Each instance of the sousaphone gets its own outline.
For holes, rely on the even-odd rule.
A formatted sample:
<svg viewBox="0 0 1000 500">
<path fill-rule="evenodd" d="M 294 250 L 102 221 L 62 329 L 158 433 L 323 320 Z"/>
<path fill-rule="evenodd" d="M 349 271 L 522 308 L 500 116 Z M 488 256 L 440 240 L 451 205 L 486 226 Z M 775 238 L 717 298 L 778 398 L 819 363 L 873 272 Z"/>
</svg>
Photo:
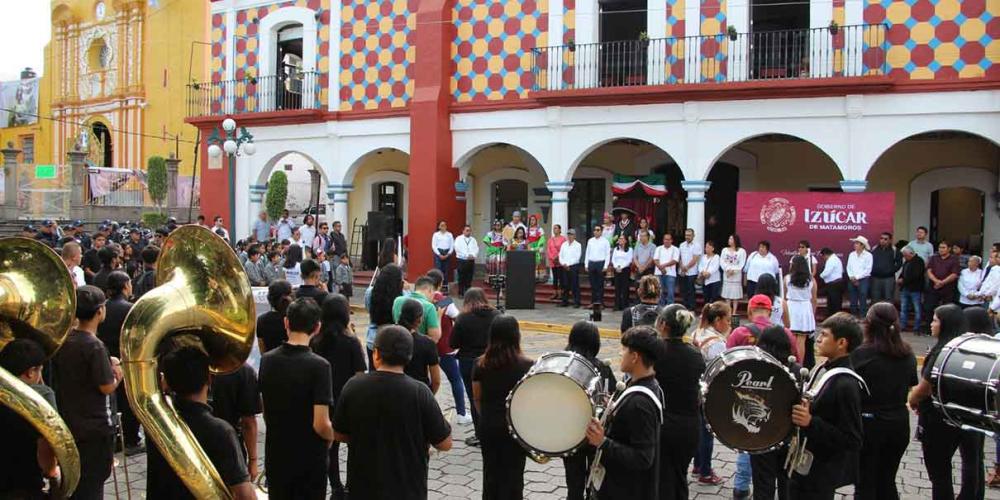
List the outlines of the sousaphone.
<svg viewBox="0 0 1000 500">
<path fill-rule="evenodd" d="M 26 338 L 36 341 L 50 358 L 59 349 L 71 328 L 76 308 L 76 294 L 73 279 L 61 258 L 45 244 L 32 239 L 14 237 L 0 239 L 0 350 L 15 338 Z M 71 432 L 54 408 L 32 388 L 20 380 L 17 375 L 0 368 L 0 403 L 8 407 L 30 423 L 51 446 L 61 468 L 61 481 L 53 486 L 52 497 L 67 498 L 76 488 L 80 473 L 80 457 Z"/>
<path fill-rule="evenodd" d="M 229 373 L 241 367 L 251 351 L 255 328 L 255 306 L 249 281 L 237 256 L 224 240 L 207 228 L 190 225 L 177 228 L 164 241 L 158 261 L 156 276 L 157 287 L 143 295 L 134 305 L 125 319 L 121 333 L 121 350 L 127 397 L 134 413 L 165 459 L 195 497 L 199 499 L 229 499 L 231 494 L 202 448 L 160 389 L 157 359 L 161 342 L 181 334 L 193 334 L 200 338 L 209 355 L 212 371 L 216 373 Z"/>
</svg>

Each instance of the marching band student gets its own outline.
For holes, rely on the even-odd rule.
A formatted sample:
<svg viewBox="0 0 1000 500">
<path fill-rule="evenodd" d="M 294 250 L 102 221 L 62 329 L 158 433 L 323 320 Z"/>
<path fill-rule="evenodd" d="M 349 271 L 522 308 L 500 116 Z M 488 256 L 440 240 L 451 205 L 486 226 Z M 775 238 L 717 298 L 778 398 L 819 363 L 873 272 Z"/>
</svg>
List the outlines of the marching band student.
<svg viewBox="0 0 1000 500">
<path fill-rule="evenodd" d="M 663 417 L 663 394 L 656 378 L 655 365 L 662 350 L 662 344 L 653 328 L 639 325 L 625 332 L 621 338 L 621 371 L 630 376 L 627 389 L 618 396 L 604 423 L 592 418 L 586 433 L 588 443 L 597 448 L 597 464 L 592 469 L 587 485 L 601 499 L 655 500 L 659 498 L 660 440 Z"/>
<path fill-rule="evenodd" d="M 262 412 L 262 407 L 256 371 L 248 363 L 244 363 L 240 368 L 231 373 L 215 375 L 210 380 L 209 402 L 213 415 L 229 423 L 234 429 L 241 444 L 241 453 L 246 462 L 250 481 L 256 480 L 258 474 L 257 431 L 258 427 L 256 416 Z"/>
<path fill-rule="evenodd" d="M 852 370 L 849 355 L 862 341 L 861 326 L 849 313 L 837 313 L 820 324 L 820 333 L 816 340 L 817 355 L 827 358 L 826 362 L 814 369 L 810 379 L 809 390 L 817 394 L 811 401 L 805 400 L 792 408 L 792 422 L 802 429 L 806 448 L 803 453 L 803 461 L 793 465 L 795 471 L 789 481 L 789 499 L 832 499 L 838 487 L 855 482 L 858 474 L 858 454 L 862 446 L 861 405 L 862 390 L 867 391 L 861 378 Z"/>
<path fill-rule="evenodd" d="M 753 489 L 753 499 L 758 500 L 773 500 L 776 492 L 778 500 L 785 500 L 788 494 L 787 483 L 788 476 L 783 467 L 787 456 L 788 450 L 787 446 L 783 445 L 778 448 L 764 453 L 750 455 L 751 472 Z M 768 327 L 761 333 L 757 346 L 784 364 L 791 354 L 792 345 L 783 328 L 777 324 Z M 793 373 L 797 373 L 800 367 L 796 362 L 787 368 Z"/>
<path fill-rule="evenodd" d="M 268 481 L 270 499 L 324 499 L 326 490 L 328 467 L 328 447 L 334 436 L 328 410 L 333 403 L 331 367 L 326 360 L 312 352 L 309 346 L 311 338 L 319 332 L 321 309 L 311 298 L 300 298 L 288 305 L 285 320 L 288 338 L 280 347 L 266 353 L 261 360 L 259 380 L 264 407 L 264 417 L 267 429 L 265 444 L 265 465 Z"/>
<path fill-rule="evenodd" d="M 163 355 L 159 361 L 166 389 L 173 393 L 173 405 L 214 466 L 236 500 L 252 499 L 256 498 L 235 430 L 224 420 L 212 415 L 212 409 L 208 404 L 209 382 L 209 357 L 199 342 L 189 342 L 185 338 L 183 343 L 178 341 L 175 348 Z M 162 455 L 155 443 L 150 442 L 147 455 L 147 499 L 193 499 L 194 497 Z"/>
<path fill-rule="evenodd" d="M 351 498 L 407 500 L 427 498 L 428 452 L 429 445 L 443 452 L 452 448 L 451 430 L 430 390 L 423 384 L 405 375 L 404 368 L 413 353 L 413 336 L 404 328 L 390 324 L 379 329 L 375 339 L 373 353 L 374 371 L 351 378 L 345 385 L 336 405 L 333 423 L 337 441 L 348 444 L 347 475 Z"/>
<path fill-rule="evenodd" d="M 440 386 L 440 377 L 439 358 L 436 343 L 427 336 L 418 332 L 418 328 L 422 321 L 425 313 L 422 304 L 414 299 L 406 299 L 402 305 L 396 323 L 411 332 L 414 342 L 413 353 L 405 368 L 404 372 L 409 376 L 428 386 L 432 393 L 436 393 Z"/>
</svg>

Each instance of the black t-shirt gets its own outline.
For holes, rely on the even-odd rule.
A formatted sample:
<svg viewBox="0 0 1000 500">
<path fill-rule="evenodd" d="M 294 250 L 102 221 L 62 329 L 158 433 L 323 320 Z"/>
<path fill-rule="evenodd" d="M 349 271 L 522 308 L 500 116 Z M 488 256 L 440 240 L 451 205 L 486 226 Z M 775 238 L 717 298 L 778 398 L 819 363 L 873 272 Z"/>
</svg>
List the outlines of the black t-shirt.
<svg viewBox="0 0 1000 500">
<path fill-rule="evenodd" d="M 414 343 L 413 354 L 410 361 L 406 366 L 404 372 L 409 376 L 421 382 L 430 387 L 431 383 L 428 373 L 428 367 L 439 365 L 439 357 L 436 344 L 428 336 L 418 333 L 413 334 Z"/>
<path fill-rule="evenodd" d="M 336 334 L 324 332 L 322 336 L 317 337 L 313 343 L 313 350 L 329 362 L 332 370 L 332 391 L 335 402 L 339 398 L 343 388 L 347 381 L 358 373 L 366 370 L 364 355 L 359 342 L 357 338 L 346 334 Z"/>
<path fill-rule="evenodd" d="M 61 415 L 77 442 L 111 435 L 113 432 L 109 397 L 100 391 L 99 386 L 114 383 L 114 378 L 107 349 L 97 337 L 86 332 L 74 329 L 67 337 L 63 345 L 53 358 L 54 384 Z"/>
<path fill-rule="evenodd" d="M 855 349 L 850 356 L 851 363 L 856 371 L 865 381 L 869 390 L 869 394 L 862 393 L 862 413 L 873 414 L 880 420 L 900 420 L 909 418 L 906 406 L 907 398 L 910 388 L 918 383 L 915 355 L 911 354 L 903 357 L 894 358 L 877 351 L 874 345 L 866 344 Z"/>
<path fill-rule="evenodd" d="M 309 347 L 286 343 L 262 356 L 260 368 L 259 383 L 264 405 L 264 418 L 267 428 L 265 447 L 265 466 L 270 477 L 276 478 L 299 477 L 303 474 L 326 474 L 328 445 L 313 429 L 314 405 L 333 405 L 330 364 L 321 357 L 313 353 Z"/>
<path fill-rule="evenodd" d="M 262 340 L 264 344 L 265 352 L 272 350 L 280 346 L 288 339 L 286 329 L 284 323 L 284 315 L 274 310 L 265 313 L 258 317 L 256 330 L 258 338 Z"/>
<path fill-rule="evenodd" d="M 403 374 L 381 371 L 376 371 L 356 376 L 347 382 L 339 399 L 333 419 L 333 426 L 337 432 L 350 436 L 347 476 L 352 498 L 361 498 L 369 500 L 422 500 L 427 498 L 428 446 L 444 441 L 450 434 L 452 429 L 444 418 L 433 395 L 426 386 Z"/>
<path fill-rule="evenodd" d="M 534 362 L 527 358 L 519 358 L 511 365 L 498 369 L 491 369 L 483 368 L 478 361 L 474 366 L 472 372 L 472 381 L 480 383 L 480 406 L 478 431 L 483 434 L 498 435 L 507 435 L 506 410 L 506 399 L 511 390 L 530 369 Z"/>
<path fill-rule="evenodd" d="M 108 278 L 110 274 L 113 270 L 106 267 L 102 267 L 95 275 L 93 279 L 91 284 L 99 288 L 107 294 L 107 286 Z"/>
<path fill-rule="evenodd" d="M 37 462 L 37 442 L 40 435 L 30 423 L 5 405 L 0 405 L 0 441 L 4 450 L 0 455 L 0 498 L 8 498 L 9 494 L 18 491 L 41 492 L 44 485 L 42 472 Z M 55 408 L 55 394 L 49 387 L 42 385 L 31 385 L 40 394 Z"/>
<path fill-rule="evenodd" d="M 704 359 L 700 352 L 690 345 L 685 343 L 680 339 L 664 339 L 663 344 L 663 350 L 660 357 L 655 364 L 656 378 L 665 395 L 666 405 L 663 412 L 667 414 L 690 416 L 697 415 L 699 404 L 699 396 L 700 378 L 706 367 Z"/>
<path fill-rule="evenodd" d="M 181 418 L 185 422 L 227 486 L 235 486 L 249 481 L 249 475 L 235 430 L 223 420 L 212 415 L 212 408 L 207 405 L 176 397 L 172 402 Z M 190 492 L 159 451 L 155 444 L 151 440 L 147 452 L 147 500 L 162 499 L 167 500 L 194 499 Z"/>
<path fill-rule="evenodd" d="M 262 411 L 259 391 L 256 374 L 251 366 L 245 364 L 234 372 L 213 377 L 210 390 L 210 403 L 214 415 L 230 424 L 239 433 L 241 432 L 240 421 L 242 417 L 258 415 Z"/>
<path fill-rule="evenodd" d="M 89 271 L 95 274 L 100 270 L 102 265 L 99 257 L 98 256 L 98 249 L 90 249 L 83 253 L 81 262 L 81 266 L 85 271 Z M 91 284 L 91 278 L 85 274 L 87 278 L 87 283 Z"/>
<path fill-rule="evenodd" d="M 603 500 L 633 499 L 638 500 L 656 500 L 659 480 L 660 442 L 662 414 L 656 402 L 645 393 L 629 394 L 621 400 L 606 424 L 606 440 L 601 449 L 601 462 L 605 469 L 605 477 L 597 497 Z M 644 386 L 663 402 L 661 389 L 653 375 L 630 382 L 630 386 Z"/>
<path fill-rule="evenodd" d="M 104 344 L 111 356 L 120 357 L 120 346 L 121 328 L 127 315 L 133 304 L 121 296 L 106 301 L 106 318 L 98 327 L 97 336 Z"/>
<path fill-rule="evenodd" d="M 500 313 L 491 307 L 462 313 L 456 318 L 449 340 L 450 347 L 458 350 L 457 357 L 461 359 L 476 359 L 485 352 L 488 342 L 489 331 L 493 320 Z"/>
<path fill-rule="evenodd" d="M 934 406 L 932 397 L 928 396 L 918 404 L 918 410 L 919 420 L 922 422 L 929 418 L 940 420 L 944 418 L 941 412 Z M 930 382 L 931 380 L 931 373 L 941 350 L 936 349 L 932 349 L 925 357 L 921 372 L 921 378 Z"/>
<path fill-rule="evenodd" d="M 296 291 L 295 298 L 311 298 L 319 305 L 321 305 L 329 293 L 317 286 L 313 285 L 308 285 L 302 284 Z"/>
</svg>

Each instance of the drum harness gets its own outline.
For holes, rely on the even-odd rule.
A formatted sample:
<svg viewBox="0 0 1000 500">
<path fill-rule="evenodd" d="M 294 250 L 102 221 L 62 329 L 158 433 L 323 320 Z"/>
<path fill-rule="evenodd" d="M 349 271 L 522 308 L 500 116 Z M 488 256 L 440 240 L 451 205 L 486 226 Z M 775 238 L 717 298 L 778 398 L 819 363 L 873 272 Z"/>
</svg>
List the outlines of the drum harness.
<svg viewBox="0 0 1000 500">
<path fill-rule="evenodd" d="M 658 425 L 662 425 L 663 421 L 663 404 L 660 398 L 650 389 L 644 386 L 633 385 L 627 388 L 623 391 L 611 402 L 601 418 L 601 426 L 605 426 L 612 415 L 616 414 L 621 402 L 629 395 L 634 394 L 644 394 L 652 400 L 659 410 L 659 421 Z M 602 450 L 598 449 L 591 464 L 590 471 L 587 481 L 588 498 L 596 498 L 596 493 L 600 488 L 603 482 L 605 473 L 605 468 L 601 464 L 602 454 Z M 610 425 L 605 428 L 606 433 L 610 429 Z"/>
<path fill-rule="evenodd" d="M 813 454 L 807 450 L 808 437 L 801 434 L 802 428 L 797 426 L 796 431 L 789 445 L 789 450 L 786 458 L 785 467 L 790 478 L 795 471 L 804 476 L 809 474 L 813 460 Z M 827 383 L 838 375 L 846 375 L 855 378 L 866 394 L 870 392 L 863 378 L 850 368 L 838 367 L 827 370 L 816 381 L 816 376 L 824 365 L 819 365 L 814 370 L 809 379 L 809 389 L 803 391 L 803 398 L 811 403 L 822 391 Z"/>
</svg>

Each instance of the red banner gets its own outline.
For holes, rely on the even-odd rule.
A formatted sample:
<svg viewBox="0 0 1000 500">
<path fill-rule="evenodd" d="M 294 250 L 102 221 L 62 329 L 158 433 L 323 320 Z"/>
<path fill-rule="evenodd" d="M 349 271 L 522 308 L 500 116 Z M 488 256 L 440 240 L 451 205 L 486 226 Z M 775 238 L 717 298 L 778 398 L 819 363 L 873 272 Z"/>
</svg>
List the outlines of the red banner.
<svg viewBox="0 0 1000 500">
<path fill-rule="evenodd" d="M 860 235 L 866 237 L 871 245 L 877 245 L 880 232 L 893 232 L 893 218 L 895 210 L 894 193 L 773 192 L 739 192 L 737 203 L 736 229 L 748 253 L 756 250 L 758 242 L 767 240 L 783 268 L 787 270 L 790 259 L 797 251 L 799 240 L 809 240 L 813 254 L 818 255 L 822 247 L 830 247 L 846 263 L 845 256 L 854 248 L 850 239 Z"/>
</svg>

